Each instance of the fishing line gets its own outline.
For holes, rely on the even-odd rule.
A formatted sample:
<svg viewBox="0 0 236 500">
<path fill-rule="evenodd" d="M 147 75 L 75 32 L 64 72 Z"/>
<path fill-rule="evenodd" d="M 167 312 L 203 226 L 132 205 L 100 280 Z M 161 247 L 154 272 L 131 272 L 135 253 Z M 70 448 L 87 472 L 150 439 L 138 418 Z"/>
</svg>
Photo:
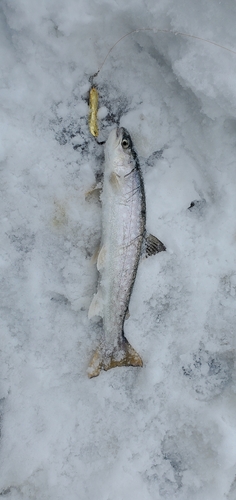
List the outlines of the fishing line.
<svg viewBox="0 0 236 500">
<path fill-rule="evenodd" d="M 106 55 L 101 65 L 96 73 L 90 76 L 89 80 L 91 84 L 91 88 L 89 92 L 89 105 L 90 109 L 89 120 L 89 128 L 91 133 L 94 137 L 98 136 L 99 132 L 97 120 L 98 104 L 98 98 L 99 96 L 98 91 L 94 82 L 94 78 L 96 78 L 101 71 L 106 61 L 110 54 L 117 44 L 127 37 L 135 33 L 143 32 L 148 31 L 155 33 L 165 33 L 172 34 L 176 36 L 180 35 L 181 36 L 190 38 L 202 41 L 210 44 L 220 48 L 236 55 L 236 51 L 227 47 L 223 46 L 217 42 L 203 38 L 198 36 L 183 32 L 166 29 L 146 28 L 139 28 L 127 33 L 117 40 L 109 50 Z"/>
</svg>

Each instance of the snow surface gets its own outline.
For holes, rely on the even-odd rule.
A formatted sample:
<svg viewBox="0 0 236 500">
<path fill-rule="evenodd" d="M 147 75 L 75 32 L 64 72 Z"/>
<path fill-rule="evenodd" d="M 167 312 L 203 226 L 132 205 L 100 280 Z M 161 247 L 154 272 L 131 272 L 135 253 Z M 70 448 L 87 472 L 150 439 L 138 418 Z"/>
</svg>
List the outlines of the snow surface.
<svg viewBox="0 0 236 500">
<path fill-rule="evenodd" d="M 96 200 L 85 201 L 85 195 L 103 166 L 103 146 L 98 145 L 87 129 L 89 77 L 97 71 L 111 46 L 124 34 L 141 27 L 151 27 L 191 33 L 236 50 L 236 3 L 210 0 L 129 0 L 2 0 L 0 8 L 1 100 L 0 144 L 1 186 L 1 453 L 0 496 L 9 500 L 213 500 L 236 500 L 236 385 L 235 369 L 236 225 L 235 221 L 236 199 L 236 88 L 235 81 L 236 55 L 201 41 L 176 35 L 147 32 L 137 33 L 121 41 L 110 54 L 96 80 L 100 95 L 100 140 L 105 140 L 110 130 L 118 123 L 127 127 L 132 137 L 143 168 L 147 200 L 147 228 L 165 243 L 168 251 L 141 262 L 130 304 L 130 318 L 125 325 L 126 336 L 144 360 L 144 368 L 117 368 L 89 381 L 86 371 L 91 356 L 99 341 L 101 325 L 87 319 L 88 308 L 96 288 L 97 275 L 90 258 L 99 242 L 101 226 L 101 212 Z"/>
</svg>

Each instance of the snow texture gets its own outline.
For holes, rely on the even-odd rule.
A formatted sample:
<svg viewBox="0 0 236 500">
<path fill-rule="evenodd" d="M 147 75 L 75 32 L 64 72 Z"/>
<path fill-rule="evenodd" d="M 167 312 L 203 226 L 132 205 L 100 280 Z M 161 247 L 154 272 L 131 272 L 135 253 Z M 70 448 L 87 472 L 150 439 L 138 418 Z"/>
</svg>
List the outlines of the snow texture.
<svg viewBox="0 0 236 500">
<path fill-rule="evenodd" d="M 130 316 L 125 325 L 126 337 L 143 358 L 144 368 L 119 368 L 102 373 L 97 379 L 88 380 L 86 371 L 101 334 L 101 323 L 88 321 L 88 307 L 96 290 L 97 274 L 91 259 L 101 236 L 101 209 L 96 199 L 86 200 L 85 195 L 103 170 L 103 146 L 96 143 L 88 129 L 88 103 L 89 77 L 97 71 L 111 46 L 126 33 L 141 27 L 181 31 L 212 40 L 236 51 L 236 2 L 192 0 L 98 0 L 2 0 L 0 8 L 1 100 L 0 144 L 1 194 L 1 384 L 1 434 L 0 497 L 9 500 L 236 500 L 236 382 L 235 371 L 236 225 L 235 221 L 236 199 L 236 92 L 235 77 L 236 55 L 202 41 L 173 34 L 142 32 L 126 37 L 112 51 L 95 81 L 99 91 L 99 140 L 103 141 L 117 124 L 125 126 L 131 134 L 142 165 L 147 199 L 147 229 L 166 245 L 167 251 L 140 263 L 130 305 Z"/>
</svg>

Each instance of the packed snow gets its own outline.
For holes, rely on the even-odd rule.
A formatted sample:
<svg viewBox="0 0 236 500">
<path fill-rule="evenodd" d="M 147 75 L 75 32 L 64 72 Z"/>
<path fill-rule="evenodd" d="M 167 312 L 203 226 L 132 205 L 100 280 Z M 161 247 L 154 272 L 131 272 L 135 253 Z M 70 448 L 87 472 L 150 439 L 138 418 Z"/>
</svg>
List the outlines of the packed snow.
<svg viewBox="0 0 236 500">
<path fill-rule="evenodd" d="M 102 322 L 88 320 L 88 309 L 97 285 L 97 273 L 91 259 L 101 237 L 101 208 L 97 198 L 86 199 L 85 195 L 103 171 L 104 146 L 97 143 L 88 128 L 88 94 L 91 76 L 98 70 L 112 45 L 127 32 L 145 27 L 189 33 L 236 51 L 236 3 L 195 0 L 109 0 L 2 0 L 0 10 L 1 97 L 0 148 L 1 182 L 1 381 L 0 385 L 1 431 L 0 497 L 12 500 L 236 500 L 236 380 L 235 371 L 236 225 L 235 221 L 236 199 L 236 87 L 235 82 L 236 54 L 202 41 L 171 33 L 139 32 L 125 38 L 114 47 L 95 80 L 99 93 L 99 142 L 106 140 L 110 131 L 117 125 L 125 126 L 131 135 L 141 163 L 147 199 L 147 229 L 166 245 L 167 251 L 140 262 L 130 305 L 130 317 L 125 324 L 125 335 L 144 361 L 143 368 L 115 368 L 89 381 L 87 367 L 101 336 Z"/>
</svg>

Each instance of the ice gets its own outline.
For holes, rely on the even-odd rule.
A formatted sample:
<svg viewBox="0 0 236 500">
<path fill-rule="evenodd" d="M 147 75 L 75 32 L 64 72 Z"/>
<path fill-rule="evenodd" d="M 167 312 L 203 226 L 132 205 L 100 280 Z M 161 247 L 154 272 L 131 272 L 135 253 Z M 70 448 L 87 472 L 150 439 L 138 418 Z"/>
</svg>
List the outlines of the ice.
<svg viewBox="0 0 236 500">
<path fill-rule="evenodd" d="M 235 305 L 236 286 L 235 253 L 236 118 L 235 54 L 201 40 L 157 31 L 162 29 L 193 34 L 236 51 L 236 7 L 234 2 L 154 0 L 111 1 L 77 0 L 2 0 L 0 12 L 1 68 L 0 82 L 1 112 L 0 139 L 1 205 L 1 372 L 0 395 L 1 442 L 0 496 L 9 500 L 91 500 L 95 499 L 110 500 L 236 500 Z M 85 194 L 102 175 L 105 146 L 97 144 L 88 129 L 88 95 L 91 76 L 98 71 L 111 47 L 128 32 L 150 26 L 156 31 L 137 32 L 121 40 L 110 53 L 94 81 L 99 91 L 99 142 L 106 140 L 110 131 L 118 124 L 126 127 L 131 135 L 142 165 L 147 201 L 147 230 L 164 242 L 167 250 L 140 263 L 129 309 L 130 317 L 125 324 L 125 335 L 144 361 L 144 368 L 120 368 L 101 373 L 98 378 L 89 380 L 86 372 L 92 355 L 99 343 L 102 325 L 88 320 L 88 309 L 97 288 L 97 272 L 90 259 L 99 244 L 101 232 L 101 209 L 98 199 L 85 200 Z"/>
</svg>

